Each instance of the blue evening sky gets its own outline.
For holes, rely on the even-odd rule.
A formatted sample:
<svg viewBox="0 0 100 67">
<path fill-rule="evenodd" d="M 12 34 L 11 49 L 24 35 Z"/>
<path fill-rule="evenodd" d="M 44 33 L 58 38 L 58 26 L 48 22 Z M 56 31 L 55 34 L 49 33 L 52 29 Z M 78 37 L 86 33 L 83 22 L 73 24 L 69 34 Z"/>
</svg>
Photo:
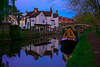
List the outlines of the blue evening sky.
<svg viewBox="0 0 100 67">
<path fill-rule="evenodd" d="M 18 10 L 19 10 L 25 14 L 26 9 L 28 12 L 33 11 L 35 7 L 38 8 L 39 11 L 49 11 L 51 6 L 54 13 L 57 11 L 55 10 L 58 10 L 59 16 L 68 17 L 66 18 L 71 18 L 76 14 L 74 12 L 70 12 L 70 10 L 65 7 L 65 3 L 67 3 L 67 1 L 62 0 L 64 1 L 60 0 L 17 0 L 16 2 L 16 6 Z"/>
</svg>

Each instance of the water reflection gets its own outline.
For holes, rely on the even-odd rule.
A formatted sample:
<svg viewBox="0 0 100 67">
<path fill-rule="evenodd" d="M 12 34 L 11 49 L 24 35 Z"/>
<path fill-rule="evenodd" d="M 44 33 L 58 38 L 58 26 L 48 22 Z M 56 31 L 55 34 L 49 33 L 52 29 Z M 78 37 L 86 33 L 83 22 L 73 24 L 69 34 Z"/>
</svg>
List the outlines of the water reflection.
<svg viewBox="0 0 100 67">
<path fill-rule="evenodd" d="M 61 48 L 63 59 L 66 63 L 71 56 L 72 58 L 72 53 L 76 45 L 77 44 L 66 44 L 68 45 L 65 44 L 61 45 Z"/>
<path fill-rule="evenodd" d="M 2 63 L 2 56 L 0 56 L 0 67 L 9 67 L 9 62 L 7 60 L 6 63 Z"/>
<path fill-rule="evenodd" d="M 44 42 L 40 43 L 39 41 L 39 45 L 37 44 L 33 45 L 35 44 L 33 43 L 29 45 L 24 47 L 24 48 L 26 55 L 26 56 L 31 55 L 33 56 L 36 61 L 38 58 L 38 57 L 49 56 L 50 56 L 51 60 L 52 59 L 53 53 L 57 53 L 55 54 L 58 55 L 58 52 L 59 40 L 55 39 L 51 39 L 49 40 L 47 41 L 49 42 L 42 43 Z"/>
<path fill-rule="evenodd" d="M 3 42 L 1 46 L 0 44 L 0 66 L 3 67 L 34 67 L 32 66 L 36 67 L 57 67 L 55 66 L 59 67 L 57 66 L 61 67 L 65 67 L 65 63 L 66 64 L 63 60 L 62 53 L 60 50 L 60 44 L 59 46 L 60 41 L 59 40 L 60 38 L 56 36 L 52 37 L 42 37 L 38 39 L 37 37 L 37 39 L 33 39 L 20 41 L 15 41 L 4 43 Z M 33 57 L 35 61 L 36 60 L 33 64 Z M 30 64 L 29 66 L 27 65 Z M 42 66 L 41 65 L 42 63 Z"/>
<path fill-rule="evenodd" d="M 0 67 L 9 67 L 9 61 L 2 62 L 3 58 L 4 54 L 5 55 L 10 58 L 12 58 L 13 61 L 13 58 L 11 57 L 16 57 L 18 55 L 20 58 L 20 51 L 22 47 L 22 43 L 24 42 L 20 41 L 14 41 L 12 42 L 8 42 L 0 44 Z"/>
<path fill-rule="evenodd" d="M 10 58 L 14 56 L 15 58 L 18 53 L 19 58 L 20 56 L 20 51 L 22 47 L 22 43 L 24 42 L 20 41 L 14 41 L 12 42 L 3 43 L 1 47 L 0 45 L 0 56 L 5 55 L 6 55 Z"/>
<path fill-rule="evenodd" d="M 70 58 L 75 47 L 75 44 L 74 46 L 72 45 L 60 45 L 60 37 L 56 36 L 51 37 L 47 36 L 46 37 L 36 38 L 24 40 L 19 41 L 15 41 L 4 43 L 3 42 L 1 46 L 0 44 L 0 66 L 3 67 L 34 67 L 32 66 L 37 67 L 65 67 L 66 65 L 66 61 Z M 35 59 L 36 61 L 33 64 L 33 62 Z"/>
<path fill-rule="evenodd" d="M 3 42 L 1 46 L 0 44 L 0 66 L 3 67 L 34 67 L 32 66 L 37 67 L 65 67 L 66 65 L 67 60 L 70 58 L 75 47 L 75 45 L 71 44 L 67 44 L 67 46 L 65 45 L 60 45 L 60 37 L 56 36 L 52 37 L 46 36 L 47 37 L 36 38 L 30 39 L 19 41 L 15 41 L 4 43 Z M 34 61 L 35 60 L 37 61 Z"/>
</svg>

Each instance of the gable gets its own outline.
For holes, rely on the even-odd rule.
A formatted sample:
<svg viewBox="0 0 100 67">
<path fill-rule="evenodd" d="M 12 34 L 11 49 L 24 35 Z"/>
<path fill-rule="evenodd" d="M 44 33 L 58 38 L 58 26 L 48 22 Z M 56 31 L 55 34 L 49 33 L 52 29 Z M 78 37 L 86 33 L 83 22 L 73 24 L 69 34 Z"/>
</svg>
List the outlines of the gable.
<svg viewBox="0 0 100 67">
<path fill-rule="evenodd" d="M 33 11 L 31 12 L 27 12 L 26 16 L 28 16 L 33 15 L 31 14 L 35 12 Z"/>
</svg>

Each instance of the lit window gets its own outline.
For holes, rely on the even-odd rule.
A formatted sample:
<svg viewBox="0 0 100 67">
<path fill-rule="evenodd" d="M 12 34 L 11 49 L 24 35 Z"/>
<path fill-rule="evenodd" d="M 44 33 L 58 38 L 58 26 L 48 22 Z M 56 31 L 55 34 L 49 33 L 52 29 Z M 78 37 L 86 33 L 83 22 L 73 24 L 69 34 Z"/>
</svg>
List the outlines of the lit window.
<svg viewBox="0 0 100 67">
<path fill-rule="evenodd" d="M 56 25 L 56 22 L 54 22 L 54 25 Z"/>
</svg>

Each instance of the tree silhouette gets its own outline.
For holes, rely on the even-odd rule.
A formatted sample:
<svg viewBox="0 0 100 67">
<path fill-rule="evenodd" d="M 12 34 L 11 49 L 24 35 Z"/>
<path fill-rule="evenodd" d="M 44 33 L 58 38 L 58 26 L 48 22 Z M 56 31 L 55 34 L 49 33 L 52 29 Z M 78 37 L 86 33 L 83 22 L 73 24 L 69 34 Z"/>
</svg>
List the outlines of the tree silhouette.
<svg viewBox="0 0 100 67">
<path fill-rule="evenodd" d="M 71 9 L 76 10 L 80 12 L 86 12 L 84 11 L 91 12 L 92 13 L 97 21 L 98 23 L 100 20 L 100 0 L 68 0 L 68 4 L 66 6 L 70 7 Z"/>
<path fill-rule="evenodd" d="M 3 19 L 4 21 L 4 17 L 6 17 L 6 21 L 7 20 L 9 9 L 9 3 L 11 2 L 13 6 L 13 15 L 15 11 L 15 7 L 14 9 L 15 5 L 15 0 L 0 0 L 0 24 Z"/>
</svg>

